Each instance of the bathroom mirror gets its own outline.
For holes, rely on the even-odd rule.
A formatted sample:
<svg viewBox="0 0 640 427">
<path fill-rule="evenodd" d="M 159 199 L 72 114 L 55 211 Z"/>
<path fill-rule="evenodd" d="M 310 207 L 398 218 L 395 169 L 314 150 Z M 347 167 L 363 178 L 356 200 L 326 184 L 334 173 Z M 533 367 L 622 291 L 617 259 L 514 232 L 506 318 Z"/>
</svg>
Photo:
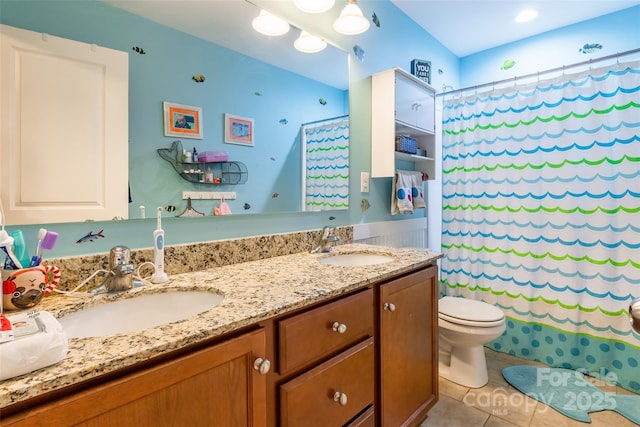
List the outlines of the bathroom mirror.
<svg viewBox="0 0 640 427">
<path fill-rule="evenodd" d="M 299 211 L 301 206 L 301 165 L 300 128 L 305 123 L 348 115 L 348 54 L 330 45 L 318 54 L 305 54 L 294 50 L 293 43 L 301 31 L 293 26 L 288 34 L 279 38 L 263 36 L 251 29 L 251 20 L 260 13 L 257 7 L 248 2 L 236 0 L 208 1 L 117 1 L 77 0 L 35 1 L 3 0 L 0 4 L 0 19 L 3 24 L 128 52 L 129 56 L 129 182 L 130 191 L 129 219 L 142 218 L 143 206 L 148 218 L 158 205 L 166 208 L 165 216 L 177 215 L 187 207 L 184 191 L 194 195 L 193 209 L 208 216 L 221 201 L 205 199 L 213 192 L 236 196 L 226 200 L 234 214 L 273 213 Z M 248 175 L 247 183 L 236 185 L 211 185 L 187 182 L 156 151 L 170 148 L 177 139 L 185 150 L 203 152 L 227 152 L 229 159 L 244 164 Z M 203 139 L 166 136 L 163 109 L 164 102 L 196 107 L 202 110 Z M 254 138 L 251 144 L 225 143 L 225 114 L 254 120 Z"/>
</svg>

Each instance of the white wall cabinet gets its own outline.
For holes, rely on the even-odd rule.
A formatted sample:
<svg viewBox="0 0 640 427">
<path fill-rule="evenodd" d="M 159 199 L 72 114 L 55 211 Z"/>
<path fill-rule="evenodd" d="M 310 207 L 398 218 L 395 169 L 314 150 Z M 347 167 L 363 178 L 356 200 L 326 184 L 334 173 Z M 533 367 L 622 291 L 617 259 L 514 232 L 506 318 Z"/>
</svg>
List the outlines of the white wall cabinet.
<svg viewBox="0 0 640 427">
<path fill-rule="evenodd" d="M 114 217 L 126 218 L 128 214 L 128 53 L 30 31 L 2 25 L 0 29 L 1 54 L 0 77 L 0 135 L 1 193 L 7 224 L 22 224 L 72 222 L 91 220 L 110 220 Z"/>
<path fill-rule="evenodd" d="M 396 68 L 372 75 L 372 124 L 371 177 L 392 177 L 395 172 L 395 159 L 413 162 L 415 170 L 426 173 L 431 180 L 435 175 L 435 90 L 429 85 L 400 68 Z M 426 155 L 409 154 L 396 151 L 396 136 L 407 135 L 417 140 L 418 147 L 426 151 Z"/>
</svg>

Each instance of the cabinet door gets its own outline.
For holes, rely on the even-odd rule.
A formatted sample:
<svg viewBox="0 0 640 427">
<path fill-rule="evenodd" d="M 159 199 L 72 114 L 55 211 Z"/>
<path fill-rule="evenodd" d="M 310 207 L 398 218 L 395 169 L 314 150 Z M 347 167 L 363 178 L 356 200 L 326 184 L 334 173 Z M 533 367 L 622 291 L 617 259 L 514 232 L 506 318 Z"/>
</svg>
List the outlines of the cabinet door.
<svg viewBox="0 0 640 427">
<path fill-rule="evenodd" d="M 265 330 L 257 330 L 214 346 L 104 384 L 18 415 L 13 419 L 3 421 L 8 426 L 37 425 L 67 426 L 71 425 L 94 426 L 207 426 L 266 426 L 266 379 L 254 367 L 254 360 L 265 354 Z"/>
<path fill-rule="evenodd" d="M 427 411 L 437 402 L 438 381 L 437 338 L 437 267 L 432 266 L 380 286 L 380 412 L 382 426 L 416 426 L 425 419 Z"/>
<path fill-rule="evenodd" d="M 116 217 L 128 218 L 128 53 L 52 36 L 44 37 L 41 33 L 1 25 L 1 47 L 0 76 L 0 129 L 2 143 L 0 147 L 0 188 L 6 216 L 5 224 L 27 224 L 106 220 Z"/>
<path fill-rule="evenodd" d="M 432 133 L 434 132 L 434 93 L 424 87 L 420 86 L 408 78 L 398 73 L 395 80 L 395 105 L 396 111 L 395 118 L 397 122 Z"/>
</svg>

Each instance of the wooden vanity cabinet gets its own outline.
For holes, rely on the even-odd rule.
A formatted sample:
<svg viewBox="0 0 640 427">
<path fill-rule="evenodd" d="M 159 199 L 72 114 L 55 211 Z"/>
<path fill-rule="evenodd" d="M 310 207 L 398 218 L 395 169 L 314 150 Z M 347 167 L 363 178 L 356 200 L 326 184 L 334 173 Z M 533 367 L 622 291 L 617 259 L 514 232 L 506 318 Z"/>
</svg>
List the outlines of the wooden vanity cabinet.
<svg viewBox="0 0 640 427">
<path fill-rule="evenodd" d="M 277 321 L 278 329 L 278 369 L 281 374 L 285 374 L 318 361 L 330 355 L 355 343 L 373 335 L 373 290 L 369 288 L 349 296 L 344 297 L 329 303 Z"/>
<path fill-rule="evenodd" d="M 348 294 L 262 322 L 251 331 L 204 346 L 188 349 L 172 358 L 140 365 L 139 369 L 116 377 L 112 375 L 99 385 L 92 384 L 69 392 L 62 389 L 55 398 L 0 419 L 0 426 L 50 425 L 121 426 L 185 425 L 190 426 L 326 427 L 417 426 L 426 418 L 428 410 L 436 403 L 438 394 L 437 347 L 437 266 L 430 266 L 383 282 L 372 284 Z"/>
<path fill-rule="evenodd" d="M 379 367 L 380 371 L 379 386 L 379 426 L 418 426 L 426 418 L 428 410 L 438 401 L 438 306 L 437 266 L 432 266 L 380 285 L 379 292 Z"/>
<path fill-rule="evenodd" d="M 81 425 L 86 426 L 194 426 L 266 426 L 266 376 L 254 368 L 255 360 L 265 354 L 265 330 L 259 329 L 152 367 L 122 377 L 23 412 L 9 418 L 1 417 L 0 426 L 46 425 L 57 426 Z"/>
<path fill-rule="evenodd" d="M 277 375 L 271 388 L 274 392 L 273 401 L 275 418 L 270 425 L 282 427 L 304 426 L 311 427 L 344 426 L 353 421 L 355 425 L 367 425 L 362 414 L 372 411 L 375 393 L 374 298 L 374 291 L 370 287 L 355 293 L 303 311 L 275 320 L 277 359 Z"/>
<path fill-rule="evenodd" d="M 365 409 L 373 404 L 374 396 L 374 353 L 373 336 L 324 363 L 296 377 L 280 386 L 280 426 L 285 427 L 312 427 L 343 426 Z"/>
</svg>

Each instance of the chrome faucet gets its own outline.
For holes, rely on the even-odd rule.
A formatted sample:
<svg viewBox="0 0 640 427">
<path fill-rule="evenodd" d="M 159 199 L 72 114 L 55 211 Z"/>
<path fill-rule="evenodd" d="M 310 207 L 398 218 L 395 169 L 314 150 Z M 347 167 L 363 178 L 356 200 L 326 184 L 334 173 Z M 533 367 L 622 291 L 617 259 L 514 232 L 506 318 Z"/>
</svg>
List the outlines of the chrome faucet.
<svg viewBox="0 0 640 427">
<path fill-rule="evenodd" d="M 341 243 L 341 238 L 334 233 L 334 228 L 328 226 L 324 226 L 322 230 L 321 236 L 317 244 L 311 251 L 311 253 L 326 253 L 330 252 L 332 248 L 332 244 L 337 245 Z"/>
<path fill-rule="evenodd" d="M 131 289 L 133 287 L 132 278 L 134 266 L 130 261 L 130 249 L 125 246 L 116 246 L 111 249 L 109 256 L 109 274 L 100 286 L 90 292 L 94 294 L 119 292 Z"/>
</svg>

